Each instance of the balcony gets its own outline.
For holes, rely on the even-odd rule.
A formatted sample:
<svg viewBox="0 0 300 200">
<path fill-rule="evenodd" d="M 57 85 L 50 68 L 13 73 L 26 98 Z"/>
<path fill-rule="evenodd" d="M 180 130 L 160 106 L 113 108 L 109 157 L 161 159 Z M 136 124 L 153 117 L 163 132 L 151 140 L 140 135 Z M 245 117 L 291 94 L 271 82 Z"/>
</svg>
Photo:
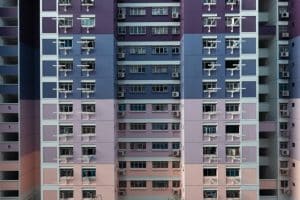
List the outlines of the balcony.
<svg viewBox="0 0 300 200">
<path fill-rule="evenodd" d="M 203 134 L 203 140 L 206 141 L 211 142 L 212 141 L 216 141 L 217 139 L 217 134 Z"/>
<path fill-rule="evenodd" d="M 241 157 L 238 155 L 226 155 L 226 162 L 229 163 L 240 163 L 241 161 Z"/>
<path fill-rule="evenodd" d="M 240 141 L 241 137 L 242 136 L 238 133 L 226 133 L 226 141 L 235 142 L 236 142 Z"/>
</svg>

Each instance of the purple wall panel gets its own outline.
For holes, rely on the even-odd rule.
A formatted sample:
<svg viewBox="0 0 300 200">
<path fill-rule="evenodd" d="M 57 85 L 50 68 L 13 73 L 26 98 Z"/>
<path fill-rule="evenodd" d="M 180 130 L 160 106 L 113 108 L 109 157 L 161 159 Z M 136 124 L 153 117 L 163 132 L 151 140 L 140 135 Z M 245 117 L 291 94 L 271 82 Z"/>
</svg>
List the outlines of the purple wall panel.
<svg viewBox="0 0 300 200">
<path fill-rule="evenodd" d="M 256 147 L 252 147 L 248 146 L 246 147 L 242 147 L 242 150 L 243 162 L 257 162 L 257 151 Z"/>
<path fill-rule="evenodd" d="M 242 3 L 242 9 L 245 10 L 255 10 L 256 8 L 256 1 L 254 0 L 243 0 Z"/>
<path fill-rule="evenodd" d="M 43 33 L 56 33 L 56 20 L 52 18 L 43 18 L 42 21 L 42 27 Z"/>
<path fill-rule="evenodd" d="M 57 148 L 55 147 L 44 147 L 43 150 L 43 160 L 44 164 L 46 162 L 56 163 L 57 161 Z"/>
<path fill-rule="evenodd" d="M 256 17 L 254 16 L 248 16 L 244 19 L 242 19 L 242 32 L 256 32 Z"/>
<path fill-rule="evenodd" d="M 45 11 L 55 11 L 56 9 L 56 0 L 43 0 L 42 3 L 42 10 Z"/>
<path fill-rule="evenodd" d="M 44 125 L 43 128 L 43 141 L 56 141 L 57 139 L 57 126 L 53 125 Z"/>
</svg>

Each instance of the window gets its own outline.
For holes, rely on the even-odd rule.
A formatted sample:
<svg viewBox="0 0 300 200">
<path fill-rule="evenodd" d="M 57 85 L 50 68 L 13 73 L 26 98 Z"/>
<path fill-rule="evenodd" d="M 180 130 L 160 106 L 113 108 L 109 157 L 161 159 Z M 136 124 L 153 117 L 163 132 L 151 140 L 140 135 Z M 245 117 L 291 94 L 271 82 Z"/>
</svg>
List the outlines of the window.
<svg viewBox="0 0 300 200">
<path fill-rule="evenodd" d="M 217 198 L 217 190 L 204 190 L 203 193 L 203 197 L 206 198 Z"/>
<path fill-rule="evenodd" d="M 130 163 L 130 167 L 133 168 L 146 168 L 146 161 L 131 161 Z"/>
<path fill-rule="evenodd" d="M 84 6 L 90 6 L 94 5 L 95 0 L 81 0 L 81 5 Z"/>
<path fill-rule="evenodd" d="M 227 103 L 226 106 L 226 112 L 239 112 L 239 107 L 240 107 L 238 103 Z"/>
<path fill-rule="evenodd" d="M 120 112 L 125 111 L 126 111 L 126 104 L 118 104 L 118 111 L 122 111 Z"/>
<path fill-rule="evenodd" d="M 173 151 L 175 149 L 180 149 L 180 142 L 172 142 L 172 147 Z"/>
<path fill-rule="evenodd" d="M 61 190 L 60 189 L 59 194 L 60 199 L 69 199 L 74 198 L 74 194 L 73 190 Z"/>
<path fill-rule="evenodd" d="M 152 73 L 168 73 L 168 67 L 166 66 L 153 66 L 152 69 Z"/>
<path fill-rule="evenodd" d="M 58 66 L 59 64 L 59 71 L 72 71 L 73 67 L 73 61 L 60 60 Z"/>
<path fill-rule="evenodd" d="M 152 104 L 152 111 L 155 112 L 161 112 L 168 111 L 168 104 Z"/>
<path fill-rule="evenodd" d="M 59 128 L 59 134 L 73 134 L 73 126 L 71 125 L 60 125 Z"/>
<path fill-rule="evenodd" d="M 130 123 L 130 130 L 146 130 L 146 123 Z"/>
<path fill-rule="evenodd" d="M 95 111 L 95 106 L 97 105 L 93 104 L 83 104 L 81 105 L 82 109 L 82 112 L 87 113 L 94 113 Z"/>
<path fill-rule="evenodd" d="M 172 168 L 180 168 L 180 161 L 172 161 Z"/>
<path fill-rule="evenodd" d="M 203 39 L 203 48 L 217 48 L 217 40 L 215 39 Z"/>
<path fill-rule="evenodd" d="M 166 142 L 152 142 L 152 150 L 164 150 L 168 149 L 168 143 Z"/>
<path fill-rule="evenodd" d="M 226 171 L 226 176 L 229 177 L 239 177 L 240 176 L 239 172 L 240 174 L 240 169 L 236 168 L 227 168 Z"/>
<path fill-rule="evenodd" d="M 73 25 L 73 21 L 72 17 L 61 17 L 63 18 L 59 18 L 58 25 L 60 27 L 72 27 Z"/>
<path fill-rule="evenodd" d="M 240 21 L 239 16 L 229 16 L 225 17 L 226 22 L 226 26 L 229 27 L 233 27 L 231 28 L 235 27 L 239 27 L 240 23 Z"/>
<path fill-rule="evenodd" d="M 146 27 L 142 26 L 130 26 L 129 29 L 129 34 L 132 35 L 145 35 L 146 33 Z"/>
<path fill-rule="evenodd" d="M 126 130 L 126 123 L 118 123 L 118 130 L 123 131 L 121 130 Z"/>
<path fill-rule="evenodd" d="M 72 47 L 72 39 L 60 39 L 59 42 L 59 48 L 62 49 L 71 49 Z"/>
<path fill-rule="evenodd" d="M 215 168 L 204 168 L 203 171 L 203 176 L 217 176 L 217 169 Z"/>
<path fill-rule="evenodd" d="M 95 39 L 81 39 L 81 48 L 84 50 L 90 50 L 95 48 Z"/>
<path fill-rule="evenodd" d="M 60 177 L 73 177 L 74 175 L 74 170 L 71 168 L 63 168 L 59 170 Z"/>
<path fill-rule="evenodd" d="M 82 124 L 81 129 L 82 134 L 95 134 L 96 132 L 96 126 L 94 125 L 83 125 Z"/>
<path fill-rule="evenodd" d="M 180 130 L 180 123 L 172 123 L 171 125 L 173 126 L 171 127 L 173 131 L 174 130 Z"/>
<path fill-rule="evenodd" d="M 121 149 L 127 149 L 127 143 L 125 142 L 118 142 L 118 148 Z"/>
<path fill-rule="evenodd" d="M 129 50 L 131 55 L 145 55 L 146 53 L 146 48 L 144 47 L 130 47 L 130 49 Z"/>
<path fill-rule="evenodd" d="M 169 186 L 169 182 L 167 181 L 157 180 L 159 181 L 152 181 L 152 187 L 155 188 L 168 188 Z"/>
<path fill-rule="evenodd" d="M 212 112 L 216 112 L 216 104 L 203 104 L 203 113 L 208 112 L 208 113 Z"/>
<path fill-rule="evenodd" d="M 68 156 L 73 155 L 73 147 L 60 147 L 59 150 L 59 155 L 62 156 Z"/>
<path fill-rule="evenodd" d="M 226 156 L 239 156 L 240 154 L 240 148 L 238 147 L 226 147 Z"/>
<path fill-rule="evenodd" d="M 73 111 L 73 104 L 60 104 L 59 107 L 59 112 L 62 113 L 72 113 Z"/>
<path fill-rule="evenodd" d="M 180 27 L 179 26 L 175 26 L 171 28 L 171 31 L 172 35 L 179 35 L 180 33 Z"/>
<path fill-rule="evenodd" d="M 146 148 L 146 142 L 131 142 L 130 145 L 130 149 L 133 150 L 145 150 Z"/>
<path fill-rule="evenodd" d="M 73 0 L 60 0 L 58 1 L 59 5 L 70 5 L 72 1 Z"/>
<path fill-rule="evenodd" d="M 180 53 L 180 48 L 178 47 L 172 47 L 172 54 L 175 55 L 179 55 Z"/>
<path fill-rule="evenodd" d="M 81 20 L 81 27 L 85 28 L 94 27 L 95 27 L 95 17 L 82 17 Z"/>
<path fill-rule="evenodd" d="M 172 104 L 172 111 L 179 111 L 180 109 L 180 104 Z"/>
<path fill-rule="evenodd" d="M 179 188 L 180 186 L 180 181 L 172 181 L 172 187 L 175 188 Z"/>
<path fill-rule="evenodd" d="M 238 135 L 240 127 L 239 125 L 225 125 L 226 134 L 227 133 L 237 133 Z"/>
<path fill-rule="evenodd" d="M 161 27 L 152 27 L 152 34 L 155 35 L 167 35 L 168 33 L 169 28 L 167 27 L 159 26 Z"/>
<path fill-rule="evenodd" d="M 87 92 L 94 92 L 95 90 L 95 82 L 81 82 L 82 91 Z"/>
<path fill-rule="evenodd" d="M 217 147 L 203 147 L 203 154 L 206 155 L 216 155 L 217 153 Z"/>
<path fill-rule="evenodd" d="M 203 90 L 206 91 L 212 90 L 217 88 L 217 82 L 203 82 Z"/>
<path fill-rule="evenodd" d="M 96 195 L 96 190 L 83 190 L 82 193 L 82 198 L 97 198 Z"/>
<path fill-rule="evenodd" d="M 152 88 L 152 92 L 157 93 L 167 93 L 168 91 L 168 86 L 166 85 L 153 85 Z"/>
<path fill-rule="evenodd" d="M 240 83 L 238 82 L 226 82 L 226 90 L 233 91 L 237 90 L 238 92 L 240 88 Z"/>
<path fill-rule="evenodd" d="M 85 178 L 92 177 L 96 177 L 96 169 L 92 168 L 86 168 L 82 169 L 82 177 Z"/>
<path fill-rule="evenodd" d="M 129 68 L 129 72 L 132 73 L 145 73 L 145 67 L 143 66 L 136 65 L 134 66 L 130 66 Z"/>
<path fill-rule="evenodd" d="M 130 181 L 130 186 L 133 188 L 145 188 L 147 186 L 146 181 Z"/>
<path fill-rule="evenodd" d="M 96 155 L 96 147 L 82 147 L 82 155 Z"/>
<path fill-rule="evenodd" d="M 127 186 L 127 182 L 125 181 L 119 181 L 119 186 L 118 184 L 119 188 L 126 188 Z"/>
<path fill-rule="evenodd" d="M 146 111 L 146 104 L 130 104 L 130 111 L 138 112 L 145 111 Z"/>
<path fill-rule="evenodd" d="M 161 15 L 168 15 L 168 8 L 166 7 L 160 7 L 156 8 L 152 8 L 152 15 L 158 16 Z"/>
<path fill-rule="evenodd" d="M 134 16 L 139 16 L 146 15 L 146 9 L 144 8 L 130 8 L 129 13 L 129 15 Z"/>
<path fill-rule="evenodd" d="M 168 130 L 168 123 L 152 123 L 152 130 L 157 131 L 161 131 Z"/>
<path fill-rule="evenodd" d="M 238 190 L 227 190 L 226 193 L 226 198 L 239 198 L 240 196 L 240 191 Z"/>
<path fill-rule="evenodd" d="M 122 169 L 126 168 L 127 166 L 127 165 L 126 161 L 119 161 L 119 168 Z"/>
<path fill-rule="evenodd" d="M 168 48 L 166 47 L 153 47 L 152 50 L 152 54 L 155 55 L 164 55 L 168 53 Z"/>
<path fill-rule="evenodd" d="M 145 91 L 145 86 L 141 85 L 131 85 L 133 86 L 129 86 L 131 87 L 129 88 L 131 93 L 144 93 Z"/>
<path fill-rule="evenodd" d="M 124 26 L 118 26 L 118 35 L 126 35 L 126 27 Z"/>
<path fill-rule="evenodd" d="M 152 161 L 152 168 L 168 168 L 168 161 Z"/>
<path fill-rule="evenodd" d="M 217 132 L 217 126 L 215 125 L 203 125 L 203 134 L 216 134 Z"/>
<path fill-rule="evenodd" d="M 82 60 L 81 63 L 82 67 L 81 65 L 81 71 L 86 71 L 86 72 L 90 71 L 94 71 L 95 69 L 95 61 L 93 60 Z"/>
</svg>

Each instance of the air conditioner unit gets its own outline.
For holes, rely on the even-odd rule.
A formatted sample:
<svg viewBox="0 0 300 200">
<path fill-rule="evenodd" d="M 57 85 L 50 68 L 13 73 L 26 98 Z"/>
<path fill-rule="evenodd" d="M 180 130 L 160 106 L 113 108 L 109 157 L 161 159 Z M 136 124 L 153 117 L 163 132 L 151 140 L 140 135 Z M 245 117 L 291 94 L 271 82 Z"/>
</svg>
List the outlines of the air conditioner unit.
<svg viewBox="0 0 300 200">
<path fill-rule="evenodd" d="M 172 93 L 172 97 L 179 97 L 179 92 L 175 92 L 177 91 L 173 92 Z"/>
<path fill-rule="evenodd" d="M 172 15 L 173 20 L 174 19 L 178 19 L 179 17 L 179 13 L 177 12 L 173 12 Z"/>
<path fill-rule="evenodd" d="M 125 117 L 125 112 L 123 111 L 119 111 L 117 114 L 119 118 L 121 118 Z"/>
<path fill-rule="evenodd" d="M 181 116 L 181 112 L 179 111 L 173 111 L 173 116 L 177 118 L 179 118 Z"/>
<path fill-rule="evenodd" d="M 123 52 L 116 54 L 118 55 L 118 59 L 124 59 L 125 57 L 125 53 Z"/>
<path fill-rule="evenodd" d="M 121 98 L 125 97 L 125 92 L 118 92 L 118 97 Z"/>
<path fill-rule="evenodd" d="M 172 156 L 176 157 L 180 157 L 181 155 L 181 154 L 180 150 L 176 150 L 172 152 Z"/>
<path fill-rule="evenodd" d="M 173 72 L 172 74 L 172 78 L 179 78 L 180 75 L 179 72 Z"/>
<path fill-rule="evenodd" d="M 288 149 L 281 149 L 280 151 L 280 155 L 285 156 L 289 156 L 289 154 L 290 154 Z"/>
<path fill-rule="evenodd" d="M 289 111 L 287 110 L 281 110 L 280 112 L 280 116 L 283 117 L 289 117 Z"/>
<path fill-rule="evenodd" d="M 282 92 L 281 90 L 281 95 L 284 97 L 289 97 L 289 91 L 285 90 L 283 90 Z"/>
<path fill-rule="evenodd" d="M 288 176 L 289 175 L 289 171 L 288 168 L 280 168 L 280 174 L 283 176 Z"/>
<path fill-rule="evenodd" d="M 286 18 L 284 19 L 289 18 L 289 12 L 285 11 L 284 11 L 280 13 L 280 17 L 282 18 Z"/>
<path fill-rule="evenodd" d="M 118 172 L 119 177 L 120 176 L 124 176 L 126 173 L 127 172 L 123 169 L 119 169 Z"/>
<path fill-rule="evenodd" d="M 285 71 L 286 72 L 282 72 L 282 78 L 289 78 L 290 77 L 290 73 Z"/>
<path fill-rule="evenodd" d="M 126 194 L 126 190 L 119 190 L 118 194 L 120 195 L 118 196 L 125 196 Z"/>
<path fill-rule="evenodd" d="M 118 72 L 118 78 L 125 78 L 125 72 Z"/>
<path fill-rule="evenodd" d="M 118 15 L 118 19 L 125 19 L 126 18 L 126 14 L 124 13 L 119 13 Z"/>
<path fill-rule="evenodd" d="M 289 57 L 289 52 L 287 51 L 282 51 L 281 53 L 280 51 L 280 56 L 283 57 Z"/>
<path fill-rule="evenodd" d="M 126 151 L 124 150 L 118 150 L 118 156 L 125 156 L 126 155 Z"/>
<path fill-rule="evenodd" d="M 181 189 L 179 188 L 172 188 L 172 192 L 174 196 L 180 196 L 181 194 Z"/>
<path fill-rule="evenodd" d="M 289 36 L 289 32 L 282 32 L 281 34 L 282 38 L 289 38 L 290 34 Z"/>
</svg>

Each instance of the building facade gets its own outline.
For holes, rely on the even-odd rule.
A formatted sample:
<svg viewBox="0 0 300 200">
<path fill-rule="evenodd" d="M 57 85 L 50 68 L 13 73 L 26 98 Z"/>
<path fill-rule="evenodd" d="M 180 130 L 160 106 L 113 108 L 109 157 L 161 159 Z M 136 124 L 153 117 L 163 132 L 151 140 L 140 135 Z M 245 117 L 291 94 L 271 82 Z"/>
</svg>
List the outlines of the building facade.
<svg viewBox="0 0 300 200">
<path fill-rule="evenodd" d="M 39 55 L 38 48 L 38 1 L 8 0 L 1 0 L 0 3 L 0 199 L 39 199 L 40 183 L 39 158 L 40 154 L 39 147 L 39 81 L 38 76 L 39 70 L 38 61 Z M 25 18 L 20 16 L 27 16 Z"/>
<path fill-rule="evenodd" d="M 300 199 L 300 194 L 297 188 L 299 183 L 298 118 L 299 46 L 298 0 L 118 0 L 30 0 L 0 0 L 0 159 L 0 199 L 85 200 L 246 200 Z"/>
</svg>

